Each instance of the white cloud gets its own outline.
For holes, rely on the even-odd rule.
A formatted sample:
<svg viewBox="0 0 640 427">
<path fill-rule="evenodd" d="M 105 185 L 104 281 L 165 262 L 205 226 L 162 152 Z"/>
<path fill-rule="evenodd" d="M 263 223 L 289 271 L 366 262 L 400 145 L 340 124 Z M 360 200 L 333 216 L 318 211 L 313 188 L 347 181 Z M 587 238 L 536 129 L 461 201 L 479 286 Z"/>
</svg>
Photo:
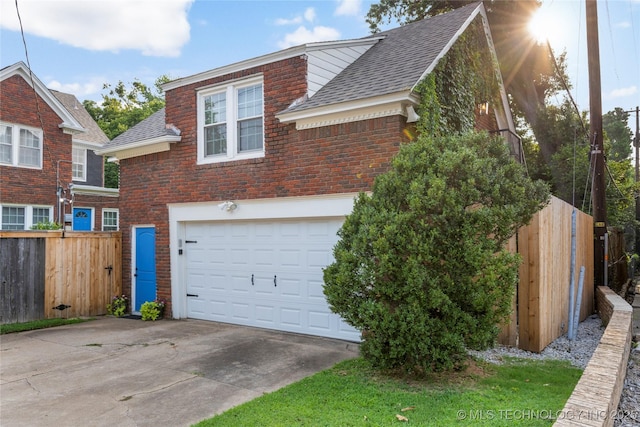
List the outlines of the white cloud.
<svg viewBox="0 0 640 427">
<path fill-rule="evenodd" d="M 275 25 L 282 26 L 300 24 L 304 21 L 303 20 L 302 16 L 298 16 L 289 19 L 285 18 L 279 18 L 275 21 Z"/>
<path fill-rule="evenodd" d="M 293 32 L 286 35 L 283 40 L 278 43 L 278 46 L 283 49 L 290 47 L 308 43 L 323 41 L 338 40 L 340 37 L 340 32 L 334 28 L 319 26 L 314 27 L 310 30 L 303 26 L 300 26 Z"/>
<path fill-rule="evenodd" d="M 101 1 L 79 0 L 21 0 L 18 4 L 24 31 L 33 35 L 55 40 L 63 44 L 94 51 L 118 51 L 124 49 L 140 50 L 143 55 L 176 57 L 180 55 L 181 48 L 189 41 L 191 29 L 186 16 L 194 0 L 119 0 Z M 0 27 L 18 32 L 20 28 L 16 13 L 14 1 L 4 1 L 0 2 Z"/>
<path fill-rule="evenodd" d="M 316 17 L 316 12 L 314 8 L 310 7 L 306 9 L 304 13 L 304 19 L 309 22 L 314 22 Z"/>
<path fill-rule="evenodd" d="M 338 5 L 334 13 L 337 16 L 359 16 L 361 7 L 361 0 L 337 0 Z"/>
<path fill-rule="evenodd" d="M 56 80 L 52 80 L 45 84 L 50 89 L 51 89 L 66 93 L 70 93 L 81 99 L 85 99 L 90 95 L 94 95 L 101 92 L 106 79 L 101 77 L 93 77 L 90 82 L 82 83 L 62 83 Z"/>
<path fill-rule="evenodd" d="M 300 25 L 303 21 L 312 22 L 316 19 L 316 12 L 314 8 L 310 7 L 304 11 L 302 15 L 298 15 L 292 18 L 280 18 L 275 21 L 275 25 L 281 26 L 292 25 Z"/>
<path fill-rule="evenodd" d="M 638 90 L 637 86 L 634 85 L 629 87 L 612 90 L 609 96 L 611 98 L 618 98 L 630 96 L 635 94 L 639 91 Z"/>
<path fill-rule="evenodd" d="M 615 23 L 615 27 L 620 28 L 629 28 L 631 27 L 631 23 L 628 21 L 623 21 L 616 24 Z"/>
</svg>

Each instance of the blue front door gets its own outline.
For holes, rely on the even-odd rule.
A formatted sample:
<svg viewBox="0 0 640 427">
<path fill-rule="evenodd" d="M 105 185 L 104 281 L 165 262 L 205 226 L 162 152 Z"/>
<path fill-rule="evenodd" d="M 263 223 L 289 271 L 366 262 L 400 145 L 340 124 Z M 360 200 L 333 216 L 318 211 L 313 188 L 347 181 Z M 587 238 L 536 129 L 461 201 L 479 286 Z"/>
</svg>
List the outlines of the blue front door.
<svg viewBox="0 0 640 427">
<path fill-rule="evenodd" d="M 148 301 L 154 301 L 156 298 L 156 275 L 155 252 L 155 228 L 151 227 L 137 227 L 135 231 L 135 269 L 134 273 L 135 289 L 134 297 L 135 299 L 133 311 L 139 312 L 142 304 Z"/>
<path fill-rule="evenodd" d="M 92 215 L 91 209 L 83 208 L 73 208 L 73 218 L 72 229 L 75 231 L 91 231 L 91 222 L 92 224 L 91 213 Z"/>
</svg>

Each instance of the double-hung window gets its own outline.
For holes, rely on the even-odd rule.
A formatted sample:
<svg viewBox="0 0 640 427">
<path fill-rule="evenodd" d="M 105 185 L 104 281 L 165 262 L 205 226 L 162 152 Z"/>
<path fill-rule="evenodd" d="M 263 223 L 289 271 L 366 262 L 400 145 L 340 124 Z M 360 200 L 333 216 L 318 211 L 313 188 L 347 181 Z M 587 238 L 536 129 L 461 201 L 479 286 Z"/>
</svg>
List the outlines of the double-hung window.
<svg viewBox="0 0 640 427">
<path fill-rule="evenodd" d="M 42 131 L 38 129 L 15 125 L 16 124 L 0 123 L 0 164 L 21 167 L 38 168 L 42 168 Z"/>
<path fill-rule="evenodd" d="M 118 222 L 119 213 L 118 209 L 103 209 L 102 214 L 102 231 L 117 231 L 119 227 L 119 220 Z"/>
<path fill-rule="evenodd" d="M 263 85 L 262 78 L 254 78 L 249 80 L 235 81 L 231 84 L 202 90 L 198 95 L 198 163 L 203 164 L 251 158 L 264 157 L 264 142 Z"/>
<path fill-rule="evenodd" d="M 76 181 L 86 181 L 87 150 L 82 148 L 74 147 L 72 149 L 72 179 Z"/>
</svg>

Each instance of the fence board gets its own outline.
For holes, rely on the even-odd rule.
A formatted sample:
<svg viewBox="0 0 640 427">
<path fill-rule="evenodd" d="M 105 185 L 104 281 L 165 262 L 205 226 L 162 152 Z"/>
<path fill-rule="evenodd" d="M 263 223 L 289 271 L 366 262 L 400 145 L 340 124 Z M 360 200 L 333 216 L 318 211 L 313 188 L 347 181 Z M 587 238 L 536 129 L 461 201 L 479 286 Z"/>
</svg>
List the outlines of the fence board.
<svg viewBox="0 0 640 427">
<path fill-rule="evenodd" d="M 540 352 L 555 339 L 568 331 L 571 246 L 571 218 L 574 207 L 553 196 L 548 206 L 536 214 L 529 225 L 520 229 L 518 233 L 518 250 L 523 260 L 519 273 L 518 298 L 514 308 L 517 312 L 518 347 L 530 351 Z M 594 311 L 593 260 L 593 218 L 577 210 L 575 285 L 576 299 L 580 267 L 585 266 L 584 289 L 581 302 L 580 320 L 583 320 Z M 513 325 L 503 325 L 499 340 L 501 344 L 512 345 L 513 340 L 505 330 L 509 328 L 513 330 Z"/>
<path fill-rule="evenodd" d="M 41 319 L 44 311 L 44 256 L 45 242 L 43 238 L 26 240 L 15 238 L 9 239 L 0 239 L 0 323 L 15 323 Z"/>
<path fill-rule="evenodd" d="M 41 287 L 30 292 L 26 298 L 39 299 L 39 305 L 29 302 L 27 306 L 38 307 L 39 313 L 36 317 L 27 320 L 46 318 L 88 316 L 101 315 L 106 314 L 106 306 L 110 301 L 112 296 L 122 292 L 121 239 L 121 232 L 67 232 L 58 231 L 38 232 L 10 232 L 2 231 L 0 235 L 1 245 L 9 245 L 12 240 L 26 242 L 41 241 L 42 249 L 37 259 L 40 263 L 39 269 L 16 267 L 20 265 L 13 250 L 2 250 L 2 254 L 8 253 L 8 261 L 0 263 L 3 277 L 5 264 L 14 269 L 25 271 L 39 271 Z M 11 320 L 5 319 L 5 312 L 9 313 L 8 306 L 14 311 L 24 306 L 12 296 L 5 296 L 5 286 L 2 286 L 2 323 L 25 321 L 23 316 L 18 320 L 18 316 L 13 315 Z M 72 306 L 64 311 L 53 309 L 60 304 Z M 23 251 L 29 256 L 30 251 Z"/>
</svg>

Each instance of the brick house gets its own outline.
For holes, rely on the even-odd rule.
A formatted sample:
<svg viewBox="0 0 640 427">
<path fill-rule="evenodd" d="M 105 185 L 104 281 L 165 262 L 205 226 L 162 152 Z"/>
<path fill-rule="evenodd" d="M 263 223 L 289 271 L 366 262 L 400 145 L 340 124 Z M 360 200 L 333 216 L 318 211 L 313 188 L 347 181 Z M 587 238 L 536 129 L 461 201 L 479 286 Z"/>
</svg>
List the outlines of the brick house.
<svg viewBox="0 0 640 427">
<path fill-rule="evenodd" d="M 33 225 L 43 222 L 66 223 L 67 228 L 80 231 L 118 230 L 119 190 L 103 188 L 103 156 L 95 154 L 96 150 L 101 149 L 108 139 L 75 96 L 47 89 L 39 79 L 31 73 L 24 63 L 20 62 L 0 69 L 0 230 L 29 230 Z"/>
<path fill-rule="evenodd" d="M 337 231 L 352 208 L 355 194 L 370 189 L 375 176 L 387 170 L 390 161 L 416 120 L 414 107 L 420 102 L 413 89 L 474 21 L 484 26 L 488 48 L 494 52 L 483 5 L 476 4 L 362 39 L 306 44 L 183 78 L 165 84 L 166 108 L 108 143 L 102 153 L 120 161 L 123 241 L 123 286 L 132 296 L 134 313 L 143 301 L 159 298 L 168 299 L 171 317 L 210 320 L 359 341 L 359 333 L 329 311 L 323 293 L 322 268 L 331 262 Z M 500 89 L 502 103 L 494 106 L 476 127 L 516 135 L 504 90 Z"/>
</svg>

